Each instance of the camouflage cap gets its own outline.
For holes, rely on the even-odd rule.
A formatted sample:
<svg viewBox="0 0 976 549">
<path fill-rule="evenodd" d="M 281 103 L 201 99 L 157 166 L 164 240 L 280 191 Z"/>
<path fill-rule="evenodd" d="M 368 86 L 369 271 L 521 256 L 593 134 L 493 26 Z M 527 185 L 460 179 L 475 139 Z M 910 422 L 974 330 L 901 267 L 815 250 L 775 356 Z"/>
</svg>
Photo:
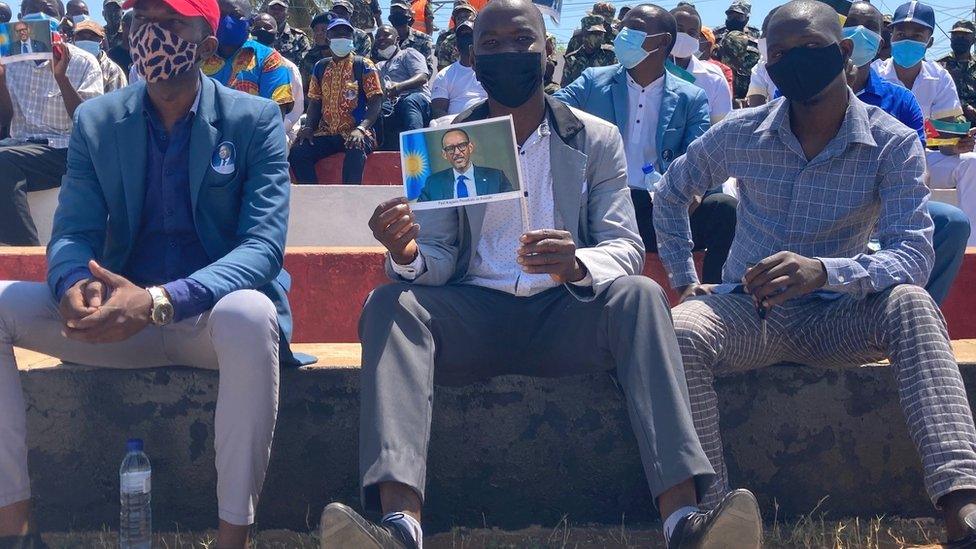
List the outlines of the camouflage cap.
<svg viewBox="0 0 976 549">
<path fill-rule="evenodd" d="M 952 27 L 951 32 L 960 32 L 972 34 L 976 34 L 976 25 L 973 21 L 965 20 L 958 20 Z"/>
<path fill-rule="evenodd" d="M 751 13 L 751 5 L 749 2 L 742 0 L 737 0 L 730 5 L 730 7 L 726 10 L 726 14 L 733 12 L 739 13 L 748 17 Z"/>
<path fill-rule="evenodd" d="M 616 11 L 612 3 L 608 2 L 598 2 L 593 5 L 591 14 L 598 15 L 611 19 L 615 16 Z"/>
<path fill-rule="evenodd" d="M 466 1 L 464 2 L 456 2 L 453 7 L 452 11 L 452 15 L 460 11 L 468 11 L 472 13 L 477 13 L 477 9 Z"/>
<path fill-rule="evenodd" d="M 604 26 L 605 20 L 604 18 L 598 15 L 586 15 L 581 20 L 581 27 L 584 31 L 591 32 L 605 32 L 606 30 Z"/>
</svg>

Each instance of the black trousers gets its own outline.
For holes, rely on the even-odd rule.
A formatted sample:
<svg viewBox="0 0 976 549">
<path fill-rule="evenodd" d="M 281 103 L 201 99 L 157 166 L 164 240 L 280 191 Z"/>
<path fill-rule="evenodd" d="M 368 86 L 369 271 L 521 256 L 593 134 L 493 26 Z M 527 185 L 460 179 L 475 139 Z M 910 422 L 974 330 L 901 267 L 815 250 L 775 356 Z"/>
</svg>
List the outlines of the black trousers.
<svg viewBox="0 0 976 549">
<path fill-rule="evenodd" d="M 66 159 L 67 149 L 57 149 L 44 144 L 26 143 L 28 144 L 0 147 L 0 244 L 14 246 L 35 246 L 40 244 L 27 200 L 27 193 L 59 187 L 66 170 Z"/>
<path fill-rule="evenodd" d="M 734 238 L 736 223 L 736 210 L 738 203 L 737 198 L 721 193 L 717 193 L 705 197 L 701 205 L 690 215 L 690 224 L 695 250 L 706 250 L 702 275 L 702 283 L 716 284 L 722 282 L 722 270 Z M 648 191 L 631 189 L 631 194 L 637 218 L 639 231 L 647 252 L 657 252 L 657 240 L 653 225 L 653 205 Z"/>
</svg>

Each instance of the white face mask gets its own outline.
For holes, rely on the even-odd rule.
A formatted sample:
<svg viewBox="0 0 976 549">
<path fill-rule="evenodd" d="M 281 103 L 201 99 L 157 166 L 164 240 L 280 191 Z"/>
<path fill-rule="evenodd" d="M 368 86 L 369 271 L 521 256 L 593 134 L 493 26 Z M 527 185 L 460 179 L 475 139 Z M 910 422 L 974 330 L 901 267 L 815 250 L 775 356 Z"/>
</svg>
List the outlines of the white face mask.
<svg viewBox="0 0 976 549">
<path fill-rule="evenodd" d="M 389 59 L 395 54 L 397 50 L 397 46 L 395 44 L 391 44 L 391 45 L 385 48 L 377 51 L 380 56 L 385 59 Z"/>
<path fill-rule="evenodd" d="M 688 34 L 679 32 L 676 37 L 675 43 L 672 49 L 671 54 L 676 58 L 684 59 L 689 58 L 694 55 L 699 51 L 699 41 Z"/>
<path fill-rule="evenodd" d="M 757 40 L 757 45 L 761 58 L 765 60 L 768 59 L 767 50 L 766 38 L 761 38 Z"/>
</svg>

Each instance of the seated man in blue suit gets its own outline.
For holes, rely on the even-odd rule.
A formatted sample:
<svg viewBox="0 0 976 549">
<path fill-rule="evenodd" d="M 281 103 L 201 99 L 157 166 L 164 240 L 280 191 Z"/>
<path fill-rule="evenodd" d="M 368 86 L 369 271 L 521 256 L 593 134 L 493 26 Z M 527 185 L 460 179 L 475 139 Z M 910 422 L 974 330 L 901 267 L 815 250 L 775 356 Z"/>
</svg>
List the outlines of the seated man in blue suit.
<svg viewBox="0 0 976 549">
<path fill-rule="evenodd" d="M 664 68 L 677 36 L 677 25 L 674 17 L 667 10 L 651 4 L 643 4 L 632 8 L 620 23 L 624 26 L 613 43 L 620 65 L 586 69 L 578 79 L 555 94 L 556 98 L 617 125 L 624 138 L 628 180 L 640 233 L 648 252 L 657 252 L 657 241 L 653 225 L 652 187 L 673 161 L 685 153 L 688 145 L 708 130 L 710 118 L 707 97 L 701 89 L 668 73 Z M 708 193 L 692 206 L 691 225 L 695 249 L 707 249 L 703 268 L 703 280 L 718 284 L 734 236 L 737 200 L 716 190 Z"/>
<path fill-rule="evenodd" d="M 514 191 L 513 187 L 503 171 L 488 167 L 474 166 L 470 160 L 477 146 L 463 129 L 455 129 L 444 133 L 442 137 L 442 157 L 453 165 L 452 167 L 433 174 L 427 178 L 425 185 L 418 199 L 421 202 L 490 195 Z"/>
<path fill-rule="evenodd" d="M 226 88 L 201 75 L 200 64 L 216 51 L 217 0 L 126 0 L 124 8 L 135 7 L 131 41 L 134 66 L 145 80 L 78 107 L 67 157 L 67 167 L 47 255 L 47 283 L 0 282 L 0 537 L 15 537 L 13 545 L 40 541 L 30 525 L 30 486 L 27 467 L 25 407 L 13 351 L 15 345 L 75 363 L 110 368 L 148 368 L 176 364 L 220 371 L 215 426 L 219 547 L 245 547 L 266 472 L 277 414 L 279 351 L 283 360 L 292 360 L 287 343 L 292 326 L 287 298 L 288 275 L 282 270 L 289 204 L 289 179 L 281 112 L 273 102 Z"/>
</svg>

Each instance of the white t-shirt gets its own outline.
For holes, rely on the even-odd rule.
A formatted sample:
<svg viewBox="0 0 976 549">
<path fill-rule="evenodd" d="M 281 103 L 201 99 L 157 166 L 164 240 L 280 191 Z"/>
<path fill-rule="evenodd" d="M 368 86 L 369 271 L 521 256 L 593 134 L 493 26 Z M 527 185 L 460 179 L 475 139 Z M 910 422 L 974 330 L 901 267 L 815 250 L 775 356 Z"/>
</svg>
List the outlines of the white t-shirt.
<svg viewBox="0 0 976 549">
<path fill-rule="evenodd" d="M 751 70 L 750 84 L 747 93 L 747 97 L 753 95 L 757 95 L 765 97 L 768 102 L 776 97 L 777 88 L 770 78 L 766 69 L 766 63 L 761 59 Z"/>
<path fill-rule="evenodd" d="M 951 76 L 945 68 L 938 64 L 927 60 L 923 60 L 921 70 L 915 81 L 911 90 L 920 105 L 924 119 L 940 119 L 961 116 L 963 112 L 959 99 L 956 86 Z M 902 87 L 908 87 L 898 79 L 893 59 L 889 59 L 872 65 L 882 78 Z"/>
<path fill-rule="evenodd" d="M 703 62 L 692 56 L 687 70 L 696 78 L 694 84 L 704 91 L 708 99 L 710 115 L 710 122 L 714 124 L 720 121 L 732 111 L 732 95 L 722 70 L 713 64 Z"/>
<path fill-rule="evenodd" d="M 466 67 L 459 62 L 455 62 L 437 73 L 431 84 L 431 100 L 444 99 L 449 100 L 448 115 L 454 115 L 460 113 L 477 103 L 485 100 L 487 96 L 480 82 L 476 79 L 474 70 L 470 67 Z"/>
</svg>

